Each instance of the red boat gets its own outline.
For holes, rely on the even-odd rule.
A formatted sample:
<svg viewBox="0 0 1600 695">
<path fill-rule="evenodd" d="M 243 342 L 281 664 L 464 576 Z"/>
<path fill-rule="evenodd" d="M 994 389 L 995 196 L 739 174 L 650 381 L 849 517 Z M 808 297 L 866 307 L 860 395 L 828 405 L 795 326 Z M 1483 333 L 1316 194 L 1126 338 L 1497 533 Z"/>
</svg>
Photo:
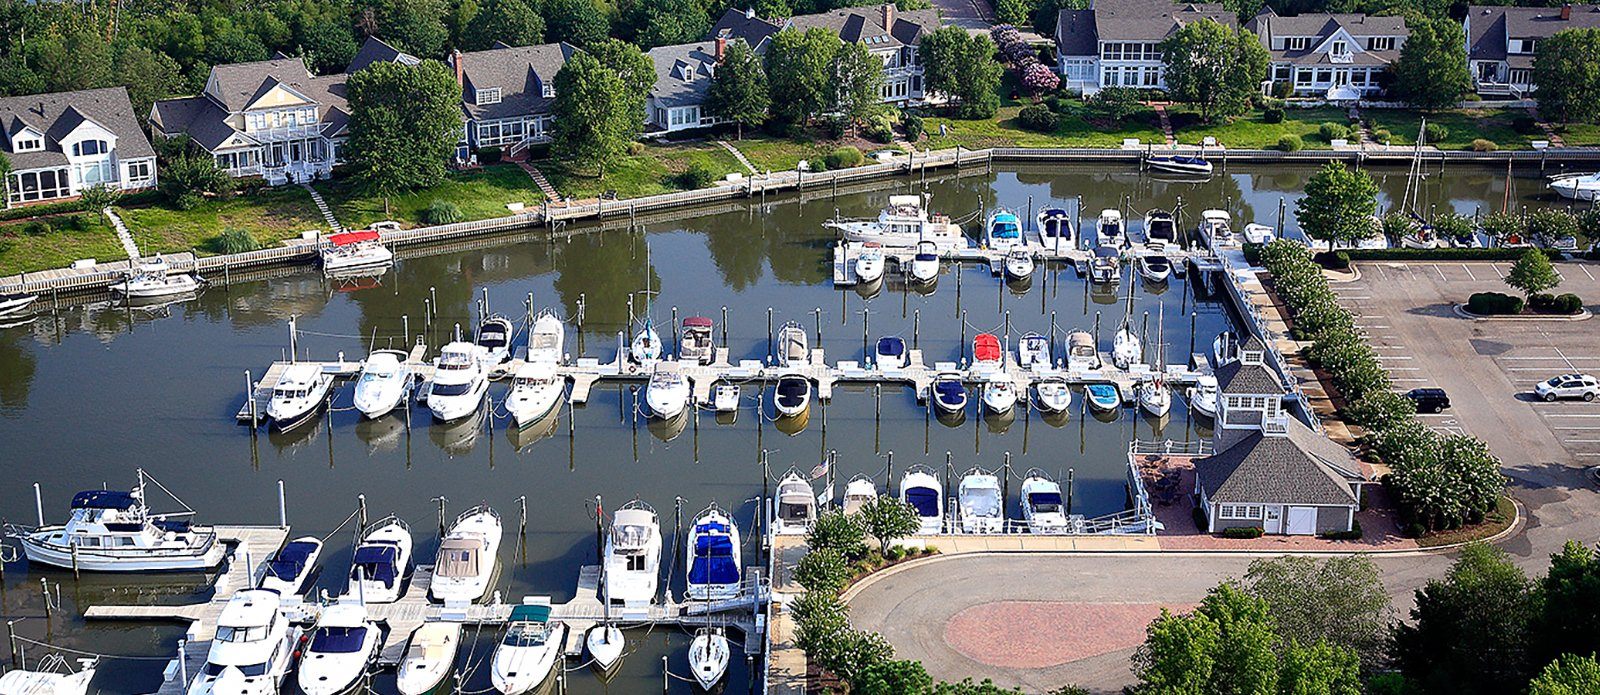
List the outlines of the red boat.
<svg viewBox="0 0 1600 695">
<path fill-rule="evenodd" d="M 1003 354 L 999 339 L 993 334 L 984 333 L 975 336 L 973 343 L 973 353 L 975 365 L 997 365 L 1001 363 Z"/>
</svg>

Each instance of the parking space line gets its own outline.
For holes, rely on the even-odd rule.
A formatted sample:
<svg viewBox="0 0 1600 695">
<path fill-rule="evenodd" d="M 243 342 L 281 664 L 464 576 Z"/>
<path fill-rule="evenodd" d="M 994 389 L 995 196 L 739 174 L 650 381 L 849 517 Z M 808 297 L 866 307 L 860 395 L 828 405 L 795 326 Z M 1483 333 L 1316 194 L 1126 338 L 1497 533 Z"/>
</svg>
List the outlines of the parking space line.
<svg viewBox="0 0 1600 695">
<path fill-rule="evenodd" d="M 1497 359 L 1508 360 L 1561 360 L 1566 361 L 1575 359 L 1578 360 L 1593 360 L 1600 361 L 1600 356 L 1569 356 L 1560 353 L 1559 349 L 1551 348 L 1558 353 L 1558 356 L 1508 356 L 1500 357 Z"/>
<path fill-rule="evenodd" d="M 1558 417 L 1581 418 L 1593 418 L 1600 417 L 1600 414 L 1592 413 L 1541 413 L 1545 417 Z"/>
<path fill-rule="evenodd" d="M 1497 274 L 1501 279 L 1504 279 L 1505 275 L 1501 270 L 1498 264 L 1491 264 L 1491 268 L 1493 268 Z"/>
<path fill-rule="evenodd" d="M 1600 453 L 1584 453 L 1580 452 L 1574 454 L 1575 456 L 1590 457 L 1600 456 Z"/>
<path fill-rule="evenodd" d="M 1474 281 L 1476 280 L 1475 275 L 1471 272 L 1470 267 L 1463 263 L 1462 262 L 1461 266 L 1463 270 L 1467 273 L 1470 279 Z"/>
<path fill-rule="evenodd" d="M 1448 278 L 1446 278 L 1442 271 L 1437 264 L 1431 265 L 1441 279 L 1443 281 L 1448 282 Z"/>
<path fill-rule="evenodd" d="M 1567 439 L 1566 442 L 1577 443 L 1600 443 L 1600 439 Z"/>
<path fill-rule="evenodd" d="M 1421 367 L 1384 367 L 1389 371 L 1393 372 L 1400 371 L 1421 371 Z"/>
<path fill-rule="evenodd" d="M 1587 431 L 1600 430 L 1600 426 L 1578 426 L 1565 425 L 1561 426 L 1557 426 L 1557 429 L 1579 431 Z"/>
<path fill-rule="evenodd" d="M 1421 378 L 1393 378 L 1393 377 L 1389 380 L 1392 382 L 1408 382 L 1406 383 L 1428 382 L 1429 380 Z"/>
<path fill-rule="evenodd" d="M 1591 281 L 1595 281 L 1595 278 L 1590 272 L 1585 265 L 1580 264 L 1578 266 Z"/>
<path fill-rule="evenodd" d="M 1552 346 L 1552 348 L 1573 371 L 1577 371 L 1577 367 L 1573 365 L 1572 361 L 1558 348 Z"/>
<path fill-rule="evenodd" d="M 1377 358 L 1381 361 L 1382 360 L 1411 360 L 1415 358 L 1412 356 L 1381 356 Z"/>
</svg>

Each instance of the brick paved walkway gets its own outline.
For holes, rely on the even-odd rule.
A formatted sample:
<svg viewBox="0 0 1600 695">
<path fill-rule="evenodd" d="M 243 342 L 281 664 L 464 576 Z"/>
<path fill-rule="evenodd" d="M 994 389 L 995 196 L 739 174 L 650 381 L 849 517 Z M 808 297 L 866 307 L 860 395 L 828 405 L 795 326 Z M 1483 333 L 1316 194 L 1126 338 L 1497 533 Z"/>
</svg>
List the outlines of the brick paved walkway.
<svg viewBox="0 0 1600 695">
<path fill-rule="evenodd" d="M 948 646 L 965 656 L 988 666 L 1028 669 L 1047 668 L 1135 647 L 1144 641 L 1148 624 L 1159 615 L 1163 605 L 1155 603 L 1104 603 L 1037 601 L 999 601 L 970 607 L 955 614 L 945 623 L 943 637 Z M 1193 610 L 1194 604 L 1165 605 L 1175 613 Z"/>
</svg>

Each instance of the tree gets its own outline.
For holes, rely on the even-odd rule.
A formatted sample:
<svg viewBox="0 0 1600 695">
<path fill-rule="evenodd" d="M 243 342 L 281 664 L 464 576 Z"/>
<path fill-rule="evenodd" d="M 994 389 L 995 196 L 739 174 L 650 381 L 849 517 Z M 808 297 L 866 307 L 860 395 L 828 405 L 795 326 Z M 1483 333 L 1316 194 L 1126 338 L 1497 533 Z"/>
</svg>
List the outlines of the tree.
<svg viewBox="0 0 1600 695">
<path fill-rule="evenodd" d="M 883 61 L 875 56 L 863 45 L 856 43 L 842 43 L 835 52 L 829 68 L 831 93 L 830 111 L 843 117 L 852 126 L 883 111 L 882 95 L 883 81 Z"/>
<path fill-rule="evenodd" d="M 166 55 L 130 41 L 118 41 L 113 46 L 112 62 L 117 82 L 126 86 L 135 114 L 148 114 L 154 101 L 173 95 L 180 89 L 179 74 L 181 69 L 176 62 Z"/>
<path fill-rule="evenodd" d="M 919 660 L 887 660 L 865 668 L 852 683 L 851 692 L 857 695 L 890 695 L 931 693 L 934 683 Z"/>
<path fill-rule="evenodd" d="M 303 29 L 300 41 L 301 49 L 310 68 L 317 74 L 328 74 L 343 71 L 350 63 L 359 49 L 354 37 L 347 27 L 333 22 L 321 22 L 307 26 Z"/>
<path fill-rule="evenodd" d="M 1391 391 L 1372 391 L 1350 405 L 1344 413 L 1345 420 L 1370 430 L 1381 430 L 1414 417 L 1417 411 L 1416 403 L 1402 394 Z"/>
<path fill-rule="evenodd" d="M 742 139 L 742 130 L 747 125 L 756 125 L 765 119 L 770 102 L 767 82 L 760 58 L 743 40 L 734 40 L 727 44 L 721 61 L 714 74 L 707 95 L 707 106 L 712 115 L 736 123 L 738 139 Z"/>
<path fill-rule="evenodd" d="M 1002 24 L 1018 25 L 1023 24 L 1028 20 L 1030 7 L 1026 0 L 997 0 L 994 4 L 995 8 L 996 20 Z"/>
<path fill-rule="evenodd" d="M 206 195 L 221 195 L 231 191 L 233 180 L 227 173 L 218 168 L 214 159 L 210 154 L 193 145 L 188 139 L 180 137 L 166 142 L 162 147 L 163 154 L 157 188 L 175 207 L 181 210 L 188 210 L 200 204 Z"/>
<path fill-rule="evenodd" d="M 1532 676 L 1527 651 L 1527 628 L 1535 601 L 1529 580 L 1502 551 L 1480 542 L 1465 547 L 1445 578 L 1432 580 L 1416 593 L 1411 623 L 1400 623 L 1394 630 L 1391 655 L 1403 673 L 1426 692 L 1471 695 L 1519 692 Z"/>
<path fill-rule="evenodd" d="M 449 35 L 442 18 L 450 15 L 442 0 L 367 0 L 356 16 L 356 28 L 363 37 L 377 35 L 411 54 L 424 57 L 442 57 Z"/>
<path fill-rule="evenodd" d="M 543 5 L 543 15 L 545 19 L 547 40 L 551 42 L 564 41 L 580 47 L 587 47 L 609 38 L 610 24 L 606 14 L 594 0 L 546 0 Z"/>
<path fill-rule="evenodd" d="M 1217 693 L 1272 693 L 1277 691 L 1278 663 L 1275 650 L 1278 639 L 1266 602 L 1249 595 L 1233 583 L 1223 583 L 1211 590 L 1196 610 L 1197 614 L 1205 616 L 1217 625 L 1218 637 L 1208 691 Z"/>
<path fill-rule="evenodd" d="M 590 46 L 588 51 L 600 64 L 617 76 L 627 97 L 625 107 L 630 113 L 631 120 L 622 120 L 617 124 L 622 130 L 622 136 L 631 141 L 637 138 L 642 131 L 646 115 L 646 103 L 648 95 L 654 84 L 656 77 L 653 61 L 635 45 L 616 39 L 606 39 Z"/>
<path fill-rule="evenodd" d="M 625 153 L 633 130 L 640 127 L 633 120 L 636 97 L 628 93 L 621 79 L 587 52 L 575 53 L 555 76 L 556 97 L 553 107 L 552 152 L 555 156 L 572 161 L 594 163 L 599 175 L 603 176 L 608 166 Z"/>
<path fill-rule="evenodd" d="M 880 552 L 887 553 L 888 546 L 894 541 L 908 536 L 917 531 L 920 526 L 920 520 L 915 510 L 908 504 L 888 496 L 880 496 L 864 504 L 859 513 L 868 534 L 880 543 Z"/>
<path fill-rule="evenodd" d="M 1371 176 L 1364 171 L 1347 168 L 1342 162 L 1328 162 L 1307 181 L 1304 197 L 1296 202 L 1296 218 L 1305 234 L 1311 238 L 1328 242 L 1330 251 L 1335 242 L 1353 243 L 1372 236 L 1375 231 L 1372 216 L 1376 209 L 1378 188 Z"/>
<path fill-rule="evenodd" d="M 1507 285 L 1524 293 L 1525 297 L 1531 298 L 1532 295 L 1545 292 L 1559 286 L 1561 279 L 1545 253 L 1538 249 L 1528 249 L 1513 265 L 1505 279 Z"/>
<path fill-rule="evenodd" d="M 473 50 L 487 50 L 498 42 L 513 46 L 527 46 L 542 43 L 545 29 L 544 21 L 534 8 L 524 0 L 484 0 L 478 12 L 467 24 L 463 36 L 464 47 Z"/>
<path fill-rule="evenodd" d="M 1184 25 L 1160 44 L 1165 65 L 1165 79 L 1169 93 L 1177 100 L 1198 105 L 1202 119 L 1209 122 L 1244 114 L 1267 75 L 1269 54 L 1252 33 L 1227 27 L 1207 18 Z"/>
<path fill-rule="evenodd" d="M 1210 682 L 1215 663 L 1215 652 L 1220 639 L 1218 625 L 1202 614 L 1174 615 L 1164 607 L 1160 616 L 1148 626 L 1146 640 L 1136 651 L 1133 657 L 1134 669 L 1144 688 L 1153 693 L 1196 694 L 1206 692 L 1206 684 Z"/>
<path fill-rule="evenodd" d="M 772 37 L 765 56 L 765 69 L 771 96 L 772 115 L 791 125 L 803 124 L 830 104 L 831 75 L 829 69 L 834 55 L 842 44 L 837 35 L 819 28 L 813 28 L 803 33 L 792 31 L 782 31 Z"/>
<path fill-rule="evenodd" d="M 866 552 L 865 542 L 866 532 L 865 524 L 854 515 L 848 515 L 838 509 L 831 509 L 821 513 L 807 533 L 806 540 L 808 547 L 813 550 L 826 548 L 838 551 L 848 560 L 860 559 Z"/>
<path fill-rule="evenodd" d="M 624 11 L 620 23 L 625 35 L 640 47 L 647 49 L 661 46 L 687 43 L 700 40 L 710 28 L 710 19 L 704 6 L 695 0 L 631 0 Z"/>
<path fill-rule="evenodd" d="M 1392 606 L 1376 564 L 1364 556 L 1336 557 L 1319 561 L 1302 555 L 1252 561 L 1244 578 L 1246 592 L 1265 602 L 1280 636 L 1291 637 L 1306 645 L 1324 643 L 1352 649 L 1368 667 L 1381 664 L 1392 615 Z"/>
<path fill-rule="evenodd" d="M 1535 639 L 1536 655 L 1535 663 L 1546 662 L 1563 653 L 1584 654 L 1600 651 L 1600 552 L 1574 541 L 1568 541 L 1560 552 L 1553 555 L 1549 572 L 1538 581 L 1538 592 L 1541 599 L 1531 632 Z"/>
<path fill-rule="evenodd" d="M 1318 642 L 1309 646 L 1303 646 L 1297 641 L 1291 641 L 1283 653 L 1279 676 L 1279 692 L 1285 695 L 1362 695 L 1361 662 L 1354 650 L 1331 645 L 1326 642 Z"/>
<path fill-rule="evenodd" d="M 795 569 L 795 580 L 808 591 L 821 593 L 836 594 L 842 589 L 850 576 L 850 564 L 842 553 L 832 547 L 811 548 L 800 560 Z"/>
<path fill-rule="evenodd" d="M 997 90 L 1003 70 L 994 57 L 996 48 L 987 36 L 970 34 L 960 27 L 950 26 L 926 34 L 920 41 L 918 54 L 924 65 L 924 87 L 927 92 L 943 94 L 955 100 L 958 105 L 958 115 L 965 119 L 991 119 L 998 106 Z"/>
<path fill-rule="evenodd" d="M 1600 691 L 1600 663 L 1594 655 L 1583 657 L 1568 654 L 1557 659 L 1545 667 L 1532 681 L 1529 686 L 1529 695 L 1591 695 Z"/>
<path fill-rule="evenodd" d="M 459 88 L 452 72 L 441 63 L 430 59 L 415 65 L 388 62 L 376 63 L 349 76 L 347 83 L 348 102 L 350 107 L 349 136 L 346 157 L 356 183 L 366 190 L 384 196 L 431 187 L 442 181 L 460 135 L 461 124 Z"/>
<path fill-rule="evenodd" d="M 1537 42 L 1533 64 L 1533 79 L 1539 86 L 1537 98 L 1540 115 L 1557 122 L 1578 123 L 1600 122 L 1600 66 L 1600 30 L 1593 28 L 1561 30 L 1550 37 Z"/>
<path fill-rule="evenodd" d="M 1501 239 L 1512 235 L 1521 234 L 1524 230 L 1524 224 L 1520 217 L 1510 212 L 1503 211 L 1488 214 L 1482 217 L 1479 223 L 1480 230 L 1492 239 Z"/>
<path fill-rule="evenodd" d="M 1470 90 L 1471 82 L 1465 50 L 1466 42 L 1462 25 L 1457 21 L 1442 17 L 1406 22 L 1411 33 L 1406 39 L 1394 68 L 1394 86 L 1399 95 L 1413 107 L 1430 112 L 1456 105 Z"/>
</svg>

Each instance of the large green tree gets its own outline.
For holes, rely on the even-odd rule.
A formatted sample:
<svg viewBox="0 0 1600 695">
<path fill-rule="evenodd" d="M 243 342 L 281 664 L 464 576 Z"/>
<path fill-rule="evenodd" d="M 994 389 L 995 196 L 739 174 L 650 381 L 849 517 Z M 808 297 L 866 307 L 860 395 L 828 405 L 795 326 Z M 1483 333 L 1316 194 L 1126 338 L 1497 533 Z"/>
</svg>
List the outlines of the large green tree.
<svg viewBox="0 0 1600 695">
<path fill-rule="evenodd" d="M 864 45 L 856 43 L 844 43 L 835 53 L 829 69 L 831 76 L 830 86 L 831 98 L 829 111 L 846 119 L 852 126 L 883 111 L 882 93 L 884 81 L 882 60 L 871 53 Z"/>
<path fill-rule="evenodd" d="M 595 0 L 545 0 L 542 7 L 546 25 L 547 40 L 553 42 L 564 41 L 580 47 L 587 47 L 609 38 L 610 22 L 604 11 Z"/>
<path fill-rule="evenodd" d="M 654 84 L 656 77 L 653 61 L 635 45 L 618 39 L 607 39 L 591 45 L 588 50 L 602 66 L 616 75 L 623 86 L 625 100 L 624 108 L 629 114 L 625 117 L 619 116 L 617 124 L 619 135 L 631 141 L 637 138 L 642 131 L 646 116 L 646 106 L 648 95 Z"/>
<path fill-rule="evenodd" d="M 1592 654 L 1600 651 L 1600 551 L 1574 541 L 1568 541 L 1560 552 L 1553 555 L 1549 572 L 1537 582 L 1541 599 L 1531 630 L 1535 642 L 1536 656 L 1535 663 L 1547 662 L 1563 653 Z"/>
<path fill-rule="evenodd" d="M 425 57 L 442 57 L 450 35 L 443 20 L 450 14 L 443 0 L 366 0 L 355 14 L 356 30 L 363 36 L 375 35 L 414 55 Z"/>
<path fill-rule="evenodd" d="M 1592 695 L 1600 692 L 1600 663 L 1593 654 L 1583 657 L 1567 654 L 1547 665 L 1530 683 L 1528 691 L 1529 695 Z"/>
<path fill-rule="evenodd" d="M 1423 688 L 1423 692 L 1462 695 L 1490 695 L 1520 692 L 1532 676 L 1527 647 L 1529 621 L 1536 604 L 1531 582 L 1502 551 L 1482 543 L 1466 546 L 1445 578 L 1432 580 L 1415 594 L 1415 606 L 1411 611 L 1412 622 L 1397 625 L 1393 637 L 1393 658 L 1407 678 Z"/>
<path fill-rule="evenodd" d="M 1279 635 L 1286 641 L 1292 638 L 1305 646 L 1321 642 L 1349 647 L 1371 668 L 1381 664 L 1393 608 L 1376 564 L 1366 557 L 1357 556 L 1329 558 L 1321 561 L 1301 555 L 1252 561 L 1244 578 L 1245 591 L 1267 603 Z"/>
<path fill-rule="evenodd" d="M 349 126 L 350 135 L 345 156 L 357 183 L 371 192 L 387 196 L 440 184 L 460 136 L 461 124 L 459 89 L 451 70 L 431 58 L 415 65 L 388 62 L 377 63 L 348 77 L 347 96 L 351 111 Z"/>
<path fill-rule="evenodd" d="M 1268 694 L 1277 692 L 1279 665 L 1276 651 L 1278 640 L 1266 602 L 1249 595 L 1234 584 L 1224 583 L 1212 589 L 1192 614 L 1175 616 L 1165 611 L 1148 629 L 1146 643 L 1134 654 L 1135 669 L 1142 682 L 1151 692 Z"/>
<path fill-rule="evenodd" d="M 727 44 L 722 59 L 715 72 L 707 96 L 707 108 L 712 115 L 735 123 L 740 140 L 744 126 L 758 124 L 765 119 L 770 101 L 766 76 L 759 56 L 742 40 L 735 40 Z"/>
<path fill-rule="evenodd" d="M 680 44 L 701 40 L 710 27 L 710 19 L 705 7 L 696 0 L 630 0 L 624 7 L 619 23 L 624 35 L 634 43 L 646 49 L 662 46 Z"/>
<path fill-rule="evenodd" d="M 629 94 L 621 78 L 589 54 L 580 52 L 574 55 L 555 76 L 556 95 L 553 107 L 552 152 L 555 156 L 574 162 L 592 164 L 602 177 L 608 167 L 625 153 L 632 134 L 641 126 L 634 122 L 636 97 Z"/>
<path fill-rule="evenodd" d="M 513 46 L 526 46 L 542 43 L 545 29 L 544 20 L 527 0 L 483 0 L 478 12 L 466 25 L 463 37 L 464 48 L 471 50 L 482 50 L 489 49 L 498 42 Z"/>
<path fill-rule="evenodd" d="M 1536 43 L 1533 71 L 1533 80 L 1539 87 L 1536 97 L 1541 115 L 1555 122 L 1589 123 L 1600 122 L 1600 29 L 1592 28 L 1565 29 Z"/>
<path fill-rule="evenodd" d="M 1288 695 L 1362 695 L 1361 661 L 1354 651 L 1338 647 L 1325 642 L 1304 646 L 1296 640 L 1291 640 L 1282 655 L 1279 673 L 1278 692 Z"/>
<path fill-rule="evenodd" d="M 1378 187 L 1371 176 L 1362 170 L 1347 168 L 1342 162 L 1329 162 L 1310 178 L 1305 187 L 1305 195 L 1296 202 L 1296 218 L 1303 232 L 1310 238 L 1327 242 L 1330 250 L 1335 242 L 1352 243 L 1372 236 L 1376 231 L 1373 216 L 1376 211 Z"/>
<path fill-rule="evenodd" d="M 924 67 L 924 89 L 928 92 L 943 94 L 954 99 L 958 106 L 958 116 L 969 119 L 991 119 L 998 106 L 998 88 L 1003 69 L 995 59 L 996 48 L 988 36 L 970 33 L 959 27 L 950 26 L 939 29 L 924 36 L 919 45 L 919 55 Z"/>
<path fill-rule="evenodd" d="M 1213 121 L 1246 113 L 1266 76 L 1270 57 L 1255 35 L 1245 30 L 1235 30 L 1208 18 L 1185 24 L 1160 44 L 1165 66 L 1165 79 L 1169 94 L 1176 100 L 1193 104 L 1199 108 L 1202 120 Z"/>
<path fill-rule="evenodd" d="M 771 96 L 771 109 L 774 116 L 789 124 L 802 124 L 825 109 L 831 102 L 832 77 L 829 71 L 834 56 L 842 45 L 836 34 L 819 28 L 813 28 L 803 33 L 791 30 L 781 31 L 772 37 L 765 56 L 765 69 Z"/>
<path fill-rule="evenodd" d="M 1512 266 L 1505 279 L 1507 285 L 1522 292 L 1527 297 L 1553 289 L 1561 284 L 1561 278 L 1544 252 L 1537 249 L 1528 249 Z"/>
<path fill-rule="evenodd" d="M 1471 84 L 1466 53 L 1464 31 L 1460 22 L 1446 17 L 1407 21 L 1410 31 L 1394 67 L 1394 87 L 1401 98 L 1414 107 L 1430 112 L 1456 105 L 1470 90 Z"/>
</svg>

